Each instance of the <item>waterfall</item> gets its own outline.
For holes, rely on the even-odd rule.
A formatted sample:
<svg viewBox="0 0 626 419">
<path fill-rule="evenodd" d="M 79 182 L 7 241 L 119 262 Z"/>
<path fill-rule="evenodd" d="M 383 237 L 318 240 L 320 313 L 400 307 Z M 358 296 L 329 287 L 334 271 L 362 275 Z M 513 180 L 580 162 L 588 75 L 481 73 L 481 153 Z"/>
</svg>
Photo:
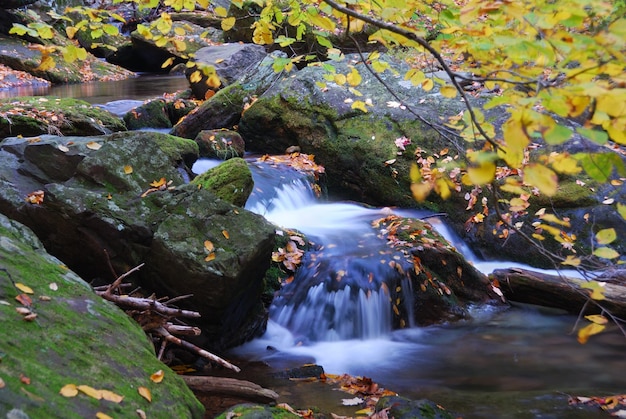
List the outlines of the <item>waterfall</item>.
<svg viewBox="0 0 626 419">
<path fill-rule="evenodd" d="M 373 339 L 388 335 L 398 324 L 412 326 L 412 292 L 410 283 L 405 273 L 410 267 L 401 267 L 399 252 L 392 249 L 371 225 L 372 221 L 390 214 L 390 209 L 373 209 L 350 203 L 326 203 L 318 199 L 307 175 L 289 168 L 272 166 L 261 162 L 249 162 L 256 186 L 245 208 L 261 215 L 278 226 L 302 232 L 314 246 L 305 255 L 293 279 L 278 292 L 270 309 L 270 319 L 289 330 L 297 341 L 303 343 L 352 339 Z M 401 310 L 394 301 L 403 301 Z"/>
</svg>

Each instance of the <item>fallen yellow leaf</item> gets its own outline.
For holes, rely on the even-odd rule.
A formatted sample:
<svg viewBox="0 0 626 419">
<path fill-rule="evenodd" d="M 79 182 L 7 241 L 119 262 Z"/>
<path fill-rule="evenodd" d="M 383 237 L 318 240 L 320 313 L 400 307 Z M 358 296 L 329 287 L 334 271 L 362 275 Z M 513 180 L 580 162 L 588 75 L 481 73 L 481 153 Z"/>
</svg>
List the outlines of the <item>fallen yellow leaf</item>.
<svg viewBox="0 0 626 419">
<path fill-rule="evenodd" d="M 124 168 L 124 172 L 125 174 L 129 174 L 133 173 L 133 169 L 132 166 L 128 165 L 125 165 Z"/>
<path fill-rule="evenodd" d="M 222 230 L 222 232 L 223 236 L 227 239 L 229 239 L 229 235 L 228 231 L 224 230 Z"/>
<path fill-rule="evenodd" d="M 158 370 L 157 372 L 153 373 L 150 377 L 151 380 L 156 383 L 160 383 L 163 379 L 164 378 L 164 374 L 163 370 Z"/>
<path fill-rule="evenodd" d="M 205 257 L 205 261 L 210 261 L 214 260 L 216 256 L 214 252 L 212 252 Z"/>
<path fill-rule="evenodd" d="M 99 400 L 102 399 L 102 395 L 101 390 L 93 389 L 95 388 L 85 385 L 80 385 L 76 388 L 88 396 Z"/>
<path fill-rule="evenodd" d="M 23 284 L 18 282 L 19 283 L 15 283 L 16 288 L 17 288 L 24 293 L 28 294 L 32 294 L 34 293 L 32 289 L 32 288 L 29 287 Z"/>
<path fill-rule="evenodd" d="M 67 397 L 74 397 L 78 394 L 78 390 L 76 385 L 74 384 L 67 384 L 61 388 L 60 393 L 62 396 Z"/>
<path fill-rule="evenodd" d="M 102 145 L 94 141 L 92 141 L 86 144 L 87 149 L 88 148 L 94 150 L 99 150 L 102 146 Z"/>
<path fill-rule="evenodd" d="M 166 179 L 167 178 L 163 177 L 158 181 L 156 180 L 149 184 L 151 186 L 155 188 L 158 188 L 165 185 L 166 183 Z"/>
<path fill-rule="evenodd" d="M 124 396 L 119 395 L 108 390 L 99 390 L 102 396 L 102 399 L 116 403 L 120 403 L 124 398 Z"/>
<path fill-rule="evenodd" d="M 96 418 L 99 419 L 113 419 L 112 417 L 106 414 L 101 412 L 97 412 L 96 414 Z"/>
<path fill-rule="evenodd" d="M 151 393 L 149 389 L 146 387 L 141 386 L 141 387 L 138 388 L 138 391 L 140 395 L 150 402 L 152 401 Z"/>
</svg>

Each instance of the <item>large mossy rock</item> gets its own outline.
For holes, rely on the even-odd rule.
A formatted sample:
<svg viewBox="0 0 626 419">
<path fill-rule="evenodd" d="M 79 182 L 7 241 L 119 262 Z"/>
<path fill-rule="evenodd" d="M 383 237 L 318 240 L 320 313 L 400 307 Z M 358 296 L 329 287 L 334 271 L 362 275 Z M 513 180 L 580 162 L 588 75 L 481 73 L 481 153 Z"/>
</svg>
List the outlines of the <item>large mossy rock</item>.
<svg viewBox="0 0 626 419">
<path fill-rule="evenodd" d="M 126 126 L 120 118 L 101 108 L 93 106 L 88 102 L 71 98 L 41 97 L 17 97 L 0 100 L 0 138 L 11 136 L 20 136 L 29 137 L 43 134 L 74 135 L 98 135 L 127 130 Z"/>
<path fill-rule="evenodd" d="M 113 417 L 135 417 L 139 409 L 149 417 L 202 418 L 205 410 L 178 375 L 156 359 L 153 347 L 138 324 L 117 307 L 96 295 L 86 283 L 59 260 L 49 255 L 32 231 L 18 223 L 0 215 L 0 341 L 0 417 L 27 418 L 76 418 L 95 417 L 99 411 Z M 83 385 L 108 390 L 124 398 L 120 403 L 92 398 L 81 392 L 74 397 L 65 397 L 58 393 L 67 384 Z M 30 306 L 15 298 L 23 293 L 16 284 L 22 284 L 32 289 Z M 157 384 L 150 380 L 150 375 L 160 370 L 166 372 L 163 381 Z M 151 391 L 152 403 L 139 395 L 138 388 L 143 386 Z M 37 315 L 33 321 L 25 321 L 25 314 L 18 313 L 17 308 L 26 309 Z"/>
<path fill-rule="evenodd" d="M 197 159 L 198 147 L 194 141 L 152 132 L 126 132 L 100 137 L 66 137 L 42 136 L 37 140 L 10 138 L 0 143 L 0 212 L 31 227 L 40 238 L 48 250 L 87 280 L 106 283 L 112 280 L 109 264 L 120 274 L 141 263 L 147 264 L 134 278 L 146 291 L 169 297 L 194 294 L 180 305 L 199 312 L 203 316 L 197 323 L 203 330 L 204 345 L 215 349 L 236 345 L 258 334 L 265 326 L 265 308 L 260 299 L 264 287 L 263 276 L 270 262 L 275 230 L 264 218 L 220 199 L 208 190 L 186 183 L 186 169 Z M 34 191 L 41 191 L 44 200 L 40 203 L 26 200 Z"/>
<path fill-rule="evenodd" d="M 55 62 L 55 67 L 43 69 L 39 68 L 43 56 L 37 48 L 28 48 L 33 44 L 19 38 L 0 35 L 0 63 L 19 71 L 23 71 L 56 84 L 81 83 L 92 81 L 118 80 L 132 78 L 135 74 L 125 69 L 101 60 L 90 54 L 83 60 L 67 63 L 60 52 L 53 52 L 51 56 Z M 68 45 L 70 41 L 60 35 L 53 40 L 60 46 Z"/>
<path fill-rule="evenodd" d="M 191 183 L 199 186 L 210 191 L 220 198 L 235 205 L 244 207 L 254 187 L 254 183 L 251 172 L 246 162 L 241 158 L 233 158 L 205 172 L 194 179 Z"/>
<path fill-rule="evenodd" d="M 171 134 L 182 137 L 193 139 L 203 130 L 213 130 L 225 128 L 230 129 L 237 125 L 241 119 L 242 113 L 247 112 L 246 108 L 255 102 L 255 96 L 260 96 L 273 84 L 279 81 L 282 76 L 274 72 L 272 65 L 274 58 L 285 55 L 280 53 L 273 53 L 261 61 L 255 66 L 247 67 L 248 73 L 237 80 L 233 80 L 231 84 L 218 90 L 216 94 L 204 102 L 193 112 L 188 115 L 172 128 Z"/>
<path fill-rule="evenodd" d="M 350 86 L 327 81 L 328 72 L 321 66 L 307 67 L 273 85 L 243 115 L 239 124 L 239 131 L 245 141 L 248 150 L 266 153 L 281 153 L 290 146 L 298 145 L 302 152 L 315 155 L 316 161 L 327 169 L 330 194 L 378 205 L 395 205 L 414 206 L 409 187 L 408 173 L 416 144 L 426 150 L 442 149 L 444 145 L 432 131 L 428 131 L 414 115 L 399 107 L 386 107 L 386 101 L 398 101 L 369 72 L 356 56 L 349 55 L 342 61 L 333 63 L 338 74 L 349 74 L 354 66 L 360 73 L 363 81 L 357 88 L 363 96 L 356 96 Z M 408 103 L 415 106 L 425 119 L 439 120 L 444 106 L 461 108 L 455 103 L 447 104 L 436 91 L 425 93 L 399 76 L 406 67 L 404 63 L 394 63 L 394 72 L 388 71 L 381 75 L 387 84 Z M 367 108 L 367 113 L 351 107 L 355 100 L 376 101 L 376 106 Z M 396 138 L 408 137 L 413 141 L 404 153 L 395 143 Z"/>
</svg>

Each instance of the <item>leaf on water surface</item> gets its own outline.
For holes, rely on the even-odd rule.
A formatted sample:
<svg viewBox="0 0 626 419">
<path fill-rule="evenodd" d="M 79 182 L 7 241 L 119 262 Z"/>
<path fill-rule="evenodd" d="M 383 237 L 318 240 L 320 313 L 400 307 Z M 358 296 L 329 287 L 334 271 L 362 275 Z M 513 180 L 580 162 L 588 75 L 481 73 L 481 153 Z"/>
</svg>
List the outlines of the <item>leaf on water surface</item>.
<svg viewBox="0 0 626 419">
<path fill-rule="evenodd" d="M 584 344 L 588 341 L 589 337 L 590 337 L 603 331 L 607 326 L 595 323 L 592 323 L 579 330 L 578 334 L 577 339 L 580 344 Z"/>
</svg>

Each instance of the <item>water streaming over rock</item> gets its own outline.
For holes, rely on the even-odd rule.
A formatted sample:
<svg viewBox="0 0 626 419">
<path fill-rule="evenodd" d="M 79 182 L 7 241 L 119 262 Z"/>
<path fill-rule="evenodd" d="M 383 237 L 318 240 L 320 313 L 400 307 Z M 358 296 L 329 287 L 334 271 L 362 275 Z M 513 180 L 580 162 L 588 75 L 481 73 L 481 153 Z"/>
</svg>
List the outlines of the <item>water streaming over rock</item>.
<svg viewBox="0 0 626 419">
<path fill-rule="evenodd" d="M 393 301 L 402 300 L 404 311 L 401 316 L 405 325 L 412 325 L 412 294 L 411 283 L 403 269 L 399 268 L 403 255 L 388 245 L 386 240 L 371 225 L 374 220 L 390 215 L 391 209 L 374 209 L 351 203 L 329 203 L 319 201 L 308 177 L 292 169 L 276 167 L 258 162 L 250 162 L 255 182 L 255 190 L 245 208 L 260 214 L 281 227 L 302 232 L 313 245 L 305 255 L 293 279 L 278 292 L 270 310 L 270 319 L 291 331 L 299 342 L 332 341 L 351 339 L 372 339 L 388 335 L 394 327 Z"/>
</svg>

